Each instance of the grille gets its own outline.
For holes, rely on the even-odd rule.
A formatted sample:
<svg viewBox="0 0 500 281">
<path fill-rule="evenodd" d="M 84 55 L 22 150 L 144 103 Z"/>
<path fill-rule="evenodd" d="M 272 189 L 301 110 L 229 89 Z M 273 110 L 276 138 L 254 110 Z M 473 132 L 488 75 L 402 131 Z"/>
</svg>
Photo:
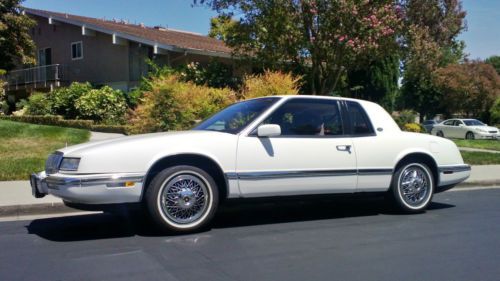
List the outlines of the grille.
<svg viewBox="0 0 500 281">
<path fill-rule="evenodd" d="M 45 170 L 46 174 L 53 174 L 58 172 L 60 163 L 61 163 L 63 156 L 63 154 L 59 152 L 55 152 L 49 156 L 45 164 Z"/>
<path fill-rule="evenodd" d="M 489 131 L 489 133 L 497 133 L 497 131 Z"/>
</svg>

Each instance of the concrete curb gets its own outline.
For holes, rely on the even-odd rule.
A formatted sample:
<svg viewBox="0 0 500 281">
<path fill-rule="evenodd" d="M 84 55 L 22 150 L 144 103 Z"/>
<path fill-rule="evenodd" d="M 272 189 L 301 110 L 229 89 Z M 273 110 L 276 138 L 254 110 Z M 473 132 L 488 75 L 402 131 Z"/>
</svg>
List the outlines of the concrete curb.
<svg viewBox="0 0 500 281">
<path fill-rule="evenodd" d="M 0 217 L 16 217 L 32 215 L 53 214 L 67 213 L 78 212 L 82 212 L 79 210 L 73 209 L 66 206 L 62 203 L 42 203 L 40 204 L 14 205 L 10 206 L 0 206 Z"/>
<path fill-rule="evenodd" d="M 64 206 L 64 203 L 37 203 L 35 204 L 12 205 L 10 206 L 0 206 L 0 218 L 9 217 L 18 217 L 34 215 L 61 214 L 70 213 L 79 213 L 83 211 Z M 464 182 L 454 187 L 454 189 L 468 188 L 473 187 L 478 187 L 479 190 L 483 187 L 489 187 L 500 186 L 500 178 L 495 180 L 482 180 L 478 181 Z"/>
</svg>

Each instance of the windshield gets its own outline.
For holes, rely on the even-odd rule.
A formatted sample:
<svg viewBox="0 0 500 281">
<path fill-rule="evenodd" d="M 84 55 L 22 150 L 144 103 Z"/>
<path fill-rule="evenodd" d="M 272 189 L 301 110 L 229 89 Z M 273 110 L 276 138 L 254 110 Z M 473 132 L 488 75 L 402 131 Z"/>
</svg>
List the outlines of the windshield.
<svg viewBox="0 0 500 281">
<path fill-rule="evenodd" d="M 274 97 L 272 98 L 263 98 L 240 102 L 232 105 L 217 113 L 194 128 L 194 130 L 206 130 L 230 133 L 233 134 L 237 134 L 267 109 L 281 98 Z"/>
<path fill-rule="evenodd" d="M 471 120 L 463 120 L 464 123 L 468 126 L 485 126 L 485 124 L 478 120 L 473 119 Z"/>
</svg>

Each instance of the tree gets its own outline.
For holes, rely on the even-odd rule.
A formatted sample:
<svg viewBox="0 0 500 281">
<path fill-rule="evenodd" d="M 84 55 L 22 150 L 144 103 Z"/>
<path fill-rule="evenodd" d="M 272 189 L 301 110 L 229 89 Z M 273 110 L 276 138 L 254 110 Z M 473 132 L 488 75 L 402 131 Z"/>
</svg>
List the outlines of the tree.
<svg viewBox="0 0 500 281">
<path fill-rule="evenodd" d="M 448 109 L 448 114 L 455 113 L 463 113 L 470 117 L 479 117 L 488 118 L 490 108 L 494 101 L 500 97 L 500 77 L 491 65 L 478 61 L 473 61 L 460 64 L 451 64 L 445 67 L 436 70 L 434 74 L 435 80 L 434 82 L 439 91 L 443 93 L 443 99 L 439 102 Z"/>
<path fill-rule="evenodd" d="M 402 44 L 404 52 L 403 65 L 402 106 L 414 109 L 420 113 L 420 118 L 437 113 L 442 110 L 442 94 L 433 83 L 432 75 L 434 71 L 451 63 L 457 63 L 463 56 L 464 43 L 456 39 L 458 35 L 465 27 L 464 19 L 466 14 L 463 10 L 459 0 L 404 0 L 400 1 L 405 13 L 405 31 L 402 35 Z"/>
<path fill-rule="evenodd" d="M 392 55 L 381 59 L 372 61 L 357 69 L 348 72 L 348 86 L 351 93 L 351 97 L 364 99 L 376 102 L 382 105 L 390 112 L 394 110 L 395 99 L 398 92 L 398 81 L 400 72 L 399 65 L 399 55 Z"/>
<path fill-rule="evenodd" d="M 500 56 L 491 56 L 485 60 L 485 63 L 492 65 L 495 69 L 498 74 L 500 75 Z"/>
<path fill-rule="evenodd" d="M 219 16 L 211 18 L 210 23 L 210 30 L 208 36 L 212 37 L 222 41 L 226 42 L 230 39 L 229 38 L 235 31 L 236 25 L 237 27 L 237 22 L 230 17 L 226 15 L 219 15 Z"/>
<path fill-rule="evenodd" d="M 35 64 L 34 54 L 35 46 L 29 34 L 30 29 L 35 25 L 35 21 L 22 13 L 20 5 L 21 0 L 0 0 L 0 69 L 10 70 L 17 65 L 28 64 Z"/>
<path fill-rule="evenodd" d="M 277 0 L 273 1 L 263 0 L 194 0 L 195 4 L 200 3 L 205 4 L 217 11 L 224 18 L 230 18 L 236 13 L 242 17 L 231 27 L 232 36 L 226 36 L 226 43 L 231 46 L 239 57 L 248 59 L 263 69 L 299 69 L 304 70 L 312 93 L 317 94 L 332 94 L 337 87 L 340 76 L 352 67 L 369 58 L 383 54 L 396 48 L 395 34 L 400 27 L 402 13 L 398 6 L 389 0 L 366 1 L 350 0 L 337 1 L 327 0 Z"/>
</svg>

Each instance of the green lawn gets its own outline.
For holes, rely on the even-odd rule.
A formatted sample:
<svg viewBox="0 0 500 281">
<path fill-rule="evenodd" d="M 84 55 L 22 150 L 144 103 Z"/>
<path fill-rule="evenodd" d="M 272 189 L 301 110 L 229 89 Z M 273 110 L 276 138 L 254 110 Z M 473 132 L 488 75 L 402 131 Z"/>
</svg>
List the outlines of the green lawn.
<svg viewBox="0 0 500 281">
<path fill-rule="evenodd" d="M 462 156 L 465 163 L 472 165 L 481 165 L 496 164 L 500 164 L 500 154 L 498 153 L 479 152 L 475 152 L 461 151 Z"/>
<path fill-rule="evenodd" d="M 500 151 L 500 141 L 498 140 L 469 140 L 453 139 L 454 142 L 460 147 L 466 147 L 473 148 L 486 149 Z"/>
<path fill-rule="evenodd" d="M 33 172 L 38 172 L 43 170 L 45 161 L 48 155 L 59 148 L 88 141 L 90 136 L 90 132 L 86 130 L 39 125 L 0 120 L 0 181 L 11 180 L 29 180 L 29 175 Z"/>
</svg>

